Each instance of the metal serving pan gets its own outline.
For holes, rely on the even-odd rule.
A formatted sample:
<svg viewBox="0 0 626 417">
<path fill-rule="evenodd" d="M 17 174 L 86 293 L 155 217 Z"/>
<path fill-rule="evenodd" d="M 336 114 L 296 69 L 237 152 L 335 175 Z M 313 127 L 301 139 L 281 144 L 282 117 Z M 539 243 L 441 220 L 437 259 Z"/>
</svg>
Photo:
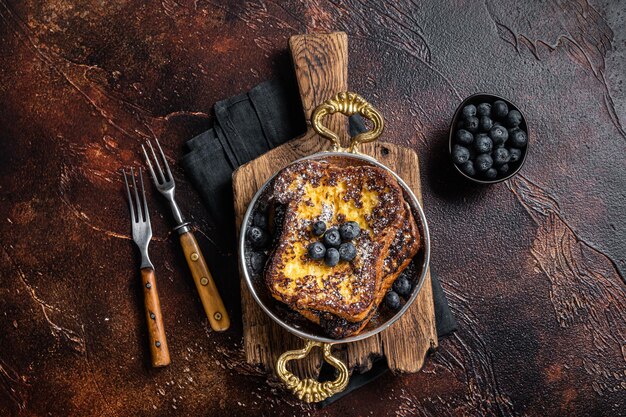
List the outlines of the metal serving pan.
<svg viewBox="0 0 626 417">
<path fill-rule="evenodd" d="M 421 235 L 421 248 L 411 261 L 412 292 L 404 305 L 396 312 L 387 312 L 374 319 L 358 334 L 342 339 L 332 339 L 325 335 L 320 327 L 303 318 L 275 299 L 270 295 L 263 278 L 263 271 L 255 274 L 249 266 L 249 260 L 252 250 L 245 238 L 247 229 L 251 225 L 253 213 L 265 202 L 278 171 L 259 189 L 249 204 L 242 222 L 239 244 L 239 260 L 246 284 L 256 302 L 274 321 L 288 331 L 306 341 L 305 347 L 299 350 L 287 351 L 277 361 L 276 372 L 290 390 L 299 398 L 307 402 L 316 402 L 321 401 L 343 390 L 347 385 L 349 377 L 347 366 L 339 359 L 333 356 L 331 350 L 333 345 L 358 341 L 375 335 L 386 329 L 399 319 L 408 309 L 416 298 L 423 285 L 428 268 L 430 253 L 430 243 L 428 227 L 422 207 L 411 189 L 396 173 L 372 157 L 358 153 L 358 144 L 375 140 L 382 132 L 384 125 L 383 119 L 379 112 L 356 93 L 340 93 L 317 107 L 312 116 L 312 126 L 319 135 L 333 141 L 334 150 L 321 152 L 300 159 L 292 163 L 307 160 L 322 160 L 343 165 L 368 165 L 380 167 L 393 175 L 403 190 L 405 199 L 411 208 Z M 336 380 L 322 383 L 312 379 L 301 380 L 285 368 L 288 361 L 304 358 L 314 346 L 322 347 L 325 360 L 340 372 Z M 338 112 L 349 115 L 358 113 L 372 121 L 373 128 L 352 138 L 349 148 L 342 148 L 338 136 L 322 124 L 322 117 Z"/>
</svg>

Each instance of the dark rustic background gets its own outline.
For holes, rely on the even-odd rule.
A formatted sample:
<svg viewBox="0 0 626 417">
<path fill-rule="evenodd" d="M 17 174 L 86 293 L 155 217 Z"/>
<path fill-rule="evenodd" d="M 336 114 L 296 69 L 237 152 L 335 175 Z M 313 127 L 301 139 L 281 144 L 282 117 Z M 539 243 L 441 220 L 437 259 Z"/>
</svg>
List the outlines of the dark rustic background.
<svg viewBox="0 0 626 417">
<path fill-rule="evenodd" d="M 426 3 L 365 1 L 249 2 L 166 0 L 159 2 L 43 1 L 0 2 L 0 415 L 243 415 L 397 416 L 488 415 L 624 415 L 626 407 L 626 89 L 626 6 L 619 1 L 434 1 Z M 180 159 L 184 141 L 210 127 L 212 103 L 289 70 L 286 54 L 288 36 L 309 31 L 346 31 L 350 37 L 350 86 L 381 109 L 387 120 L 386 140 L 413 147 L 421 157 L 425 204 L 433 239 L 433 266 L 440 275 L 461 329 L 441 345 L 420 374 L 400 377 L 387 376 L 322 411 L 300 404 L 244 363 L 239 322 L 226 334 L 211 333 L 199 302 L 160 199 L 151 199 L 155 239 L 152 246 L 173 362 L 167 369 L 150 370 L 136 263 L 118 169 L 141 162 L 138 151 L 142 138 L 159 137 L 171 158 Z M 477 187 L 459 181 L 444 153 L 448 123 L 460 99 L 480 90 L 508 96 L 523 109 L 532 127 L 530 155 L 520 176 L 497 186 Z M 201 226 L 200 245 L 215 251 L 205 210 L 177 164 L 180 206 Z M 217 277 L 235 317 L 238 277 Z"/>
</svg>

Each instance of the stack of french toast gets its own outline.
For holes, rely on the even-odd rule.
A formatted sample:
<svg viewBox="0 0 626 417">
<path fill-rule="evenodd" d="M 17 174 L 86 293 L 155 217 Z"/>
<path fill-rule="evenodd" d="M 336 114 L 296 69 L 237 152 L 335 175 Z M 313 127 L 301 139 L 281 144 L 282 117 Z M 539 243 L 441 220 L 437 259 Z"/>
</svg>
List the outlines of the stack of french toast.
<svg viewBox="0 0 626 417">
<path fill-rule="evenodd" d="M 373 165 L 341 165 L 321 160 L 305 160 L 286 167 L 275 178 L 269 201 L 272 213 L 281 212 L 280 216 L 273 215 L 276 240 L 264 272 L 265 282 L 272 296 L 309 320 L 321 326 L 325 334 L 334 339 L 342 339 L 360 333 L 375 316 L 386 294 L 396 279 L 410 263 L 420 246 L 420 234 L 411 209 L 398 182 L 390 172 Z M 332 230 L 341 230 L 343 224 L 357 229 L 358 235 L 353 232 L 348 243 L 335 242 L 328 236 L 320 236 L 321 225 L 327 234 Z M 328 261 L 328 255 L 341 244 L 349 249 L 342 252 L 340 261 Z M 320 242 L 328 243 L 326 262 L 318 257 L 316 251 L 325 251 Z"/>
</svg>

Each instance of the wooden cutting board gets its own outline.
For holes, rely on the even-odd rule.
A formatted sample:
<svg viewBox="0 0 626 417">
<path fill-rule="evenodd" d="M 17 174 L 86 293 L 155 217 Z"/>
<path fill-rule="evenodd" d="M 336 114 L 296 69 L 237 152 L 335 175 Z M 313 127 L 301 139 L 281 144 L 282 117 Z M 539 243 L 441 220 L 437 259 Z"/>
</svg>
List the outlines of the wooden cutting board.
<svg viewBox="0 0 626 417">
<path fill-rule="evenodd" d="M 403 317 L 388 329 L 368 339 L 353 343 L 341 345 L 345 351 L 336 353 L 342 355 L 351 370 L 362 372 L 370 369 L 374 357 L 385 356 L 391 370 L 395 372 L 416 372 L 422 367 L 428 351 L 438 346 L 435 322 L 431 280 L 429 272 L 416 300 Z M 347 78 L 348 58 L 347 35 L 342 32 L 328 34 L 294 35 L 289 41 L 305 115 L 308 121 L 316 106 L 339 92 L 348 91 Z M 267 179 L 294 160 L 330 148 L 330 143 L 316 134 L 309 124 L 307 133 L 302 136 L 280 146 L 241 167 L 233 173 L 234 203 L 238 233 L 247 207 L 254 195 Z M 269 371 L 273 370 L 279 356 L 287 350 L 301 348 L 304 343 L 273 322 L 255 302 L 242 278 L 241 290 L 245 353 L 248 362 Z M 374 157 L 399 175 L 422 201 L 418 158 L 416 153 L 408 148 L 383 142 L 361 145 L 361 151 Z M 317 377 L 321 364 L 321 354 L 310 355 L 295 365 L 295 373 L 302 377 Z M 345 145 L 348 141 L 347 120 L 343 115 L 337 114 L 326 118 L 326 125 L 342 137 Z"/>
</svg>

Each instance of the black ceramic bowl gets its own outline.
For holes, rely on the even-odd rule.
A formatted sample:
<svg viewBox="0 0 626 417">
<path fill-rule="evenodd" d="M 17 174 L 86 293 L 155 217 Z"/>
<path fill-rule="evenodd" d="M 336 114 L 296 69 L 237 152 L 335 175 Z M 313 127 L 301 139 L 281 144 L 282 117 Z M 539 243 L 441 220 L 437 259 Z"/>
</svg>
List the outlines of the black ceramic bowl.
<svg viewBox="0 0 626 417">
<path fill-rule="evenodd" d="M 483 184 L 495 184 L 506 180 L 516 175 L 524 165 L 530 144 L 530 133 L 526 118 L 520 108 L 507 99 L 496 95 L 484 93 L 477 93 L 465 99 L 457 108 L 454 115 L 450 126 L 449 137 L 449 146 L 448 150 L 452 163 L 459 174 L 473 182 Z M 477 106 L 481 103 L 488 103 L 492 104 L 498 100 L 502 100 L 507 103 L 509 110 L 518 110 L 522 116 L 522 120 L 519 126 L 519 128 L 526 132 L 528 140 L 526 146 L 520 150 L 522 151 L 520 160 L 514 163 L 514 165 L 509 164 L 511 168 L 509 172 L 503 175 L 499 175 L 494 179 L 481 178 L 480 176 L 470 176 L 462 171 L 452 160 L 452 149 L 455 143 L 455 135 L 458 129 L 458 125 L 462 115 L 462 109 L 467 105 L 472 104 Z"/>
</svg>

